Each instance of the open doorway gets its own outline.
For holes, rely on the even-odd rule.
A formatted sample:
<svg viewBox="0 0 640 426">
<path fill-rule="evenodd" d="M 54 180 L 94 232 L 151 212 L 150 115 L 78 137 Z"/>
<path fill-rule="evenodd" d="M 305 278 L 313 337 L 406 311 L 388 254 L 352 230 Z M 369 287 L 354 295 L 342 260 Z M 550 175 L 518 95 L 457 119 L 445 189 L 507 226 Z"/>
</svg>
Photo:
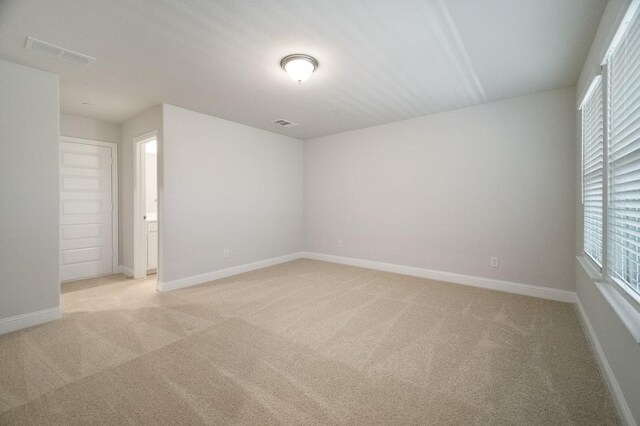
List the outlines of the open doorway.
<svg viewBox="0 0 640 426">
<path fill-rule="evenodd" d="M 157 132 L 153 132 L 134 139 L 135 159 L 134 163 L 135 173 L 134 208 L 134 278 L 143 278 L 150 274 L 156 274 L 158 267 L 158 184 L 157 176 L 158 150 Z"/>
</svg>

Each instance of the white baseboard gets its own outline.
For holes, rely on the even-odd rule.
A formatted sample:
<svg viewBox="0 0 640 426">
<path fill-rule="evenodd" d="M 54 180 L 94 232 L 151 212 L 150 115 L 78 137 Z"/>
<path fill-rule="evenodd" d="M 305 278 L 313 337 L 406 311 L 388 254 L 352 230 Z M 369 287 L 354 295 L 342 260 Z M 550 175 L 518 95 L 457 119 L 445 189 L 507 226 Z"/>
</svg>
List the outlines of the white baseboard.
<svg viewBox="0 0 640 426">
<path fill-rule="evenodd" d="M 304 253 L 300 252 L 291 254 L 236 266 L 220 270 L 172 281 L 158 283 L 158 290 L 163 292 L 175 290 L 188 287 L 231 276 L 283 263 L 302 258 Z"/>
<path fill-rule="evenodd" d="M 128 266 L 123 265 L 119 265 L 117 270 L 128 277 L 133 277 L 134 275 L 133 269 L 128 267 Z"/>
<path fill-rule="evenodd" d="M 574 292 L 552 288 L 486 278 L 477 277 L 447 272 L 419 268 L 407 266 L 361 259 L 337 256 L 311 252 L 304 252 L 304 257 L 306 258 L 377 270 L 430 279 L 477 287 L 524 295 L 534 297 L 569 303 L 575 303 L 576 299 L 576 294 Z"/>
<path fill-rule="evenodd" d="M 615 404 L 621 417 L 622 422 L 628 426 L 637 426 L 625 397 L 615 377 L 612 369 L 607 359 L 593 327 L 579 298 L 576 296 L 576 303 L 579 316 L 582 321 L 583 327 L 592 347 L 593 347 L 599 364 L 613 398 Z"/>
<path fill-rule="evenodd" d="M 181 279 L 165 282 L 159 282 L 158 287 L 159 291 L 171 291 L 196 285 L 250 271 L 302 258 L 306 258 L 348 265 L 442 281 L 530 296 L 569 303 L 576 303 L 576 294 L 570 291 L 493 279 L 477 277 L 440 271 L 431 270 L 367 260 L 330 255 L 311 252 L 300 252 L 292 254 L 250 263 Z"/>
<path fill-rule="evenodd" d="M 8 333 L 29 327 L 56 320 L 61 318 L 61 309 L 59 305 L 58 307 L 47 309 L 19 315 L 7 318 L 0 319 L 0 335 Z"/>
</svg>

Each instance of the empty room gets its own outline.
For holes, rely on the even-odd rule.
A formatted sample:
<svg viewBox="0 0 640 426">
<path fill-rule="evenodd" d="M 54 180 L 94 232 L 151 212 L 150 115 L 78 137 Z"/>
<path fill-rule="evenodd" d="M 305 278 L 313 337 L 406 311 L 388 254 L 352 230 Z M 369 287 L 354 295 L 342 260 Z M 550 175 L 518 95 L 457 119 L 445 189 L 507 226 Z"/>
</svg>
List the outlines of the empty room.
<svg viewBox="0 0 640 426">
<path fill-rule="evenodd" d="M 0 0 L 0 425 L 199 425 L 640 425 L 640 0 L 192 0 Z"/>
</svg>

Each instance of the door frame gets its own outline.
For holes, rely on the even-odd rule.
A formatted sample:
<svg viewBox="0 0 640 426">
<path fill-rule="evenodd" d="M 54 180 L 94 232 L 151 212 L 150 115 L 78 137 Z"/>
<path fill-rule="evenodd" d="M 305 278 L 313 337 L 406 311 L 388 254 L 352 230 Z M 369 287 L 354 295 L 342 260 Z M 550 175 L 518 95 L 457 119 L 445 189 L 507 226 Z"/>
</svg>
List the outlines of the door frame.
<svg viewBox="0 0 640 426">
<path fill-rule="evenodd" d="M 106 147 L 111 148 L 111 172 L 112 178 L 111 187 L 112 197 L 111 202 L 112 208 L 111 212 L 112 220 L 112 270 L 111 274 L 119 272 L 119 256 L 118 252 L 119 236 L 118 214 L 119 210 L 118 203 L 118 145 L 117 143 L 64 136 L 59 136 L 59 143 L 65 142 L 95 146 Z"/>
<path fill-rule="evenodd" d="M 134 217 L 133 225 L 134 229 L 133 245 L 134 249 L 133 270 L 134 278 L 145 278 L 147 274 L 147 265 L 146 258 L 147 246 L 146 223 L 143 217 L 144 216 L 143 207 L 146 203 L 145 184 L 145 167 L 144 144 L 154 139 L 159 146 L 158 135 L 158 130 L 154 131 L 144 134 L 133 139 L 134 151 Z M 160 263 L 159 262 L 155 273 L 159 276 Z M 160 229 L 160 215 L 158 215 L 158 233 Z"/>
</svg>

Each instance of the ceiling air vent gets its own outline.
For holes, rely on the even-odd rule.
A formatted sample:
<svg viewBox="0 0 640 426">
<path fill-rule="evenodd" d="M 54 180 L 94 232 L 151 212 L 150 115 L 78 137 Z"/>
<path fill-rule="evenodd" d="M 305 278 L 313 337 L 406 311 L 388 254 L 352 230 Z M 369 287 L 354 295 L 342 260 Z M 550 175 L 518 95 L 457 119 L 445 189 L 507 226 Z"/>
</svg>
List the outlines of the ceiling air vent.
<svg viewBox="0 0 640 426">
<path fill-rule="evenodd" d="M 95 61 L 95 58 L 79 53 L 39 40 L 29 36 L 28 35 L 25 47 L 26 50 L 57 58 L 77 65 L 84 66 L 88 65 L 90 62 Z"/>
<path fill-rule="evenodd" d="M 278 126 L 285 127 L 293 127 L 298 126 L 298 124 L 284 119 L 278 119 L 273 121 L 272 122 L 272 123 Z"/>
</svg>

